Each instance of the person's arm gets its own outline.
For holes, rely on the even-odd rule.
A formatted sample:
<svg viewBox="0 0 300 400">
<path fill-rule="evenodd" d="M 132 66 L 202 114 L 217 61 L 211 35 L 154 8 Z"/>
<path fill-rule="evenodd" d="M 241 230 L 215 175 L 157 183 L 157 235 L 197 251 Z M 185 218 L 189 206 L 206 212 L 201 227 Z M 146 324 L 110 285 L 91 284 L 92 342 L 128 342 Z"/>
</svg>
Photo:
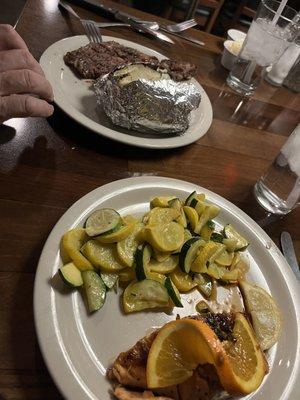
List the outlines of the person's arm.
<svg viewBox="0 0 300 400">
<path fill-rule="evenodd" d="M 30 53 L 24 41 L 10 25 L 0 25 L 0 124 L 9 119 L 15 117 L 26 117 L 33 116 L 48 117 L 53 113 L 54 109 L 48 102 L 53 100 L 53 92 L 50 84 L 46 79 L 42 70 L 38 63 Z"/>
</svg>

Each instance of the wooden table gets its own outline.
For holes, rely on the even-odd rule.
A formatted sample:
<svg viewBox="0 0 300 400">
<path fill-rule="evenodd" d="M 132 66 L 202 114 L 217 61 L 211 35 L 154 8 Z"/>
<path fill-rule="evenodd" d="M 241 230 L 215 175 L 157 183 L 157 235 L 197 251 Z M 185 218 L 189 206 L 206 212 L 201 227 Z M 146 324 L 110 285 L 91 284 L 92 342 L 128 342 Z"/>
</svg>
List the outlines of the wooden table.
<svg viewBox="0 0 300 400">
<path fill-rule="evenodd" d="M 136 41 L 161 52 L 169 57 L 180 57 L 198 64 L 199 70 L 198 79 L 209 95 L 214 111 L 214 120 L 207 134 L 194 144 L 181 149 L 165 151 L 151 151 L 127 147 L 102 138 L 78 125 L 57 108 L 50 119 L 12 119 L 0 127 L 0 166 L 1 170 L 0 195 L 1 212 L 0 269 L 0 398 L 7 400 L 61 399 L 43 363 L 35 335 L 33 319 L 32 298 L 35 271 L 43 245 L 54 224 L 69 207 L 84 194 L 106 183 L 135 175 L 161 175 L 190 181 L 203 186 L 223 196 L 258 218 L 255 203 L 251 195 L 253 186 L 257 179 L 267 168 L 291 132 L 299 121 L 300 97 L 284 89 L 278 89 L 263 82 L 252 99 L 245 99 L 233 93 L 225 84 L 227 73 L 220 65 L 221 39 L 199 31 L 189 33 L 207 44 L 203 49 L 178 39 L 175 46 L 169 46 L 124 28 L 106 30 L 110 35 Z M 73 25 L 66 21 L 58 9 L 56 0 L 29 0 L 17 24 L 17 30 L 24 38 L 35 57 L 39 59 L 44 50 L 54 42 L 77 33 Z M 272 223 L 265 229 L 277 243 L 281 230 L 287 230 L 292 234 L 300 260 L 300 208 L 283 219 Z M 81 16 L 92 18 L 100 21 L 105 19 L 76 7 Z M 151 19 L 150 15 L 131 10 L 134 14 Z"/>
</svg>

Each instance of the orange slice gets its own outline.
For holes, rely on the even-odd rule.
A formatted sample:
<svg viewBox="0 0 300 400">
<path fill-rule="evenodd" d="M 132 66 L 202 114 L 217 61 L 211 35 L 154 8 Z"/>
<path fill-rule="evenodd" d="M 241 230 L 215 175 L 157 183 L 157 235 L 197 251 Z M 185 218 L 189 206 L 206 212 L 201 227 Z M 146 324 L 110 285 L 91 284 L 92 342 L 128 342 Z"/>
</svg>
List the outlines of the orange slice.
<svg viewBox="0 0 300 400">
<path fill-rule="evenodd" d="M 261 383 L 267 371 L 265 358 L 256 340 L 252 330 L 246 318 L 241 314 L 237 314 L 233 332 L 236 342 L 221 342 L 213 331 L 205 322 L 188 319 L 177 320 L 166 324 L 160 331 L 151 346 L 147 362 L 147 383 L 149 388 L 165 387 L 179 384 L 191 377 L 195 368 L 200 364 L 210 363 L 214 365 L 224 389 L 230 394 L 247 394 L 257 389 Z"/>
</svg>

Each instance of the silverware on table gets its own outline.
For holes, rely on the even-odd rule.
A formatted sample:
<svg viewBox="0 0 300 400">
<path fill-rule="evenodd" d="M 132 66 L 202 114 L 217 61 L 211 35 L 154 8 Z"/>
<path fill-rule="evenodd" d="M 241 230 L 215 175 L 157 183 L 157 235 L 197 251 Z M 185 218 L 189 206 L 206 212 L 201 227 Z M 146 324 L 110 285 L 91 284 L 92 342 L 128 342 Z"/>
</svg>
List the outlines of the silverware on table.
<svg viewBox="0 0 300 400">
<path fill-rule="evenodd" d="M 108 15 L 113 17 L 118 20 L 130 25 L 135 31 L 146 33 L 154 37 L 159 40 L 173 44 L 174 44 L 174 41 L 166 35 L 161 32 L 157 32 L 148 26 L 149 22 L 142 23 L 133 17 L 125 13 L 121 12 L 116 8 L 105 5 L 100 2 L 91 0 L 81 0 L 75 2 L 82 6 L 86 6 L 94 10 L 101 11 Z M 141 21 L 144 22 L 146 21 Z"/>
<path fill-rule="evenodd" d="M 282 231 L 280 239 L 281 243 L 282 251 L 287 261 L 294 273 L 298 281 L 300 282 L 300 272 L 294 248 L 291 236 L 288 232 L 284 231 Z"/>
<path fill-rule="evenodd" d="M 94 21 L 90 20 L 81 19 L 79 15 L 73 10 L 73 8 L 62 0 L 59 1 L 59 6 L 63 7 L 66 10 L 80 21 L 90 42 L 95 43 L 99 43 L 103 42 L 101 34 L 98 28 L 96 23 Z"/>
<path fill-rule="evenodd" d="M 177 33 L 179 33 L 193 27 L 197 25 L 197 23 L 195 19 L 194 18 L 192 19 L 178 23 L 166 25 L 165 27 L 167 31 Z"/>
<path fill-rule="evenodd" d="M 122 21 L 129 24 L 131 27 L 138 31 L 146 33 L 162 41 L 168 42 L 169 43 L 174 44 L 174 41 L 171 39 L 166 35 L 158 31 L 154 30 L 150 28 L 146 25 L 137 21 L 131 17 L 130 17 L 125 14 L 118 11 L 114 12 L 114 17 L 118 20 Z"/>
</svg>

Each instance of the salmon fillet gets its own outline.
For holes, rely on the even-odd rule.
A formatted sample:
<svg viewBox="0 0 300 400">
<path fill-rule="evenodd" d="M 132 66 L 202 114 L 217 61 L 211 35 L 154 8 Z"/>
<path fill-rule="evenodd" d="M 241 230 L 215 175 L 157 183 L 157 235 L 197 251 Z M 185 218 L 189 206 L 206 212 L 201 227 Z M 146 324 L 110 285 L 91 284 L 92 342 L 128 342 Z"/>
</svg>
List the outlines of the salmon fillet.
<svg viewBox="0 0 300 400">
<path fill-rule="evenodd" d="M 191 378 L 179 385 L 160 389 L 155 389 L 155 394 L 151 391 L 140 392 L 136 391 L 129 391 L 123 387 L 117 387 L 114 394 L 119 400 L 135 400 L 151 398 L 156 398 L 162 400 L 210 400 L 217 394 L 222 394 L 222 398 L 227 397 L 221 385 L 214 366 L 207 364 L 198 366 Z M 146 368 L 148 355 L 151 345 L 160 330 L 158 329 L 140 340 L 128 351 L 120 353 L 110 369 L 108 370 L 107 375 L 110 380 L 115 381 L 122 385 L 136 388 L 147 389 L 146 372 Z M 220 316 L 215 318 L 214 323 L 218 322 L 217 328 L 220 329 Z M 218 335 L 224 335 L 225 328 L 222 325 L 222 332 Z M 203 319 L 201 316 L 191 317 L 197 319 Z M 214 318 L 210 314 L 209 318 Z M 226 330 L 227 328 L 227 320 L 226 322 Z"/>
<path fill-rule="evenodd" d="M 107 375 L 110 380 L 116 380 L 121 384 L 134 387 L 147 388 L 146 375 L 146 367 L 148 355 L 151 345 L 160 330 L 156 330 L 150 334 L 140 340 L 130 349 L 126 352 L 122 352 L 117 358 L 114 363 L 112 367 L 108 370 Z"/>
</svg>

